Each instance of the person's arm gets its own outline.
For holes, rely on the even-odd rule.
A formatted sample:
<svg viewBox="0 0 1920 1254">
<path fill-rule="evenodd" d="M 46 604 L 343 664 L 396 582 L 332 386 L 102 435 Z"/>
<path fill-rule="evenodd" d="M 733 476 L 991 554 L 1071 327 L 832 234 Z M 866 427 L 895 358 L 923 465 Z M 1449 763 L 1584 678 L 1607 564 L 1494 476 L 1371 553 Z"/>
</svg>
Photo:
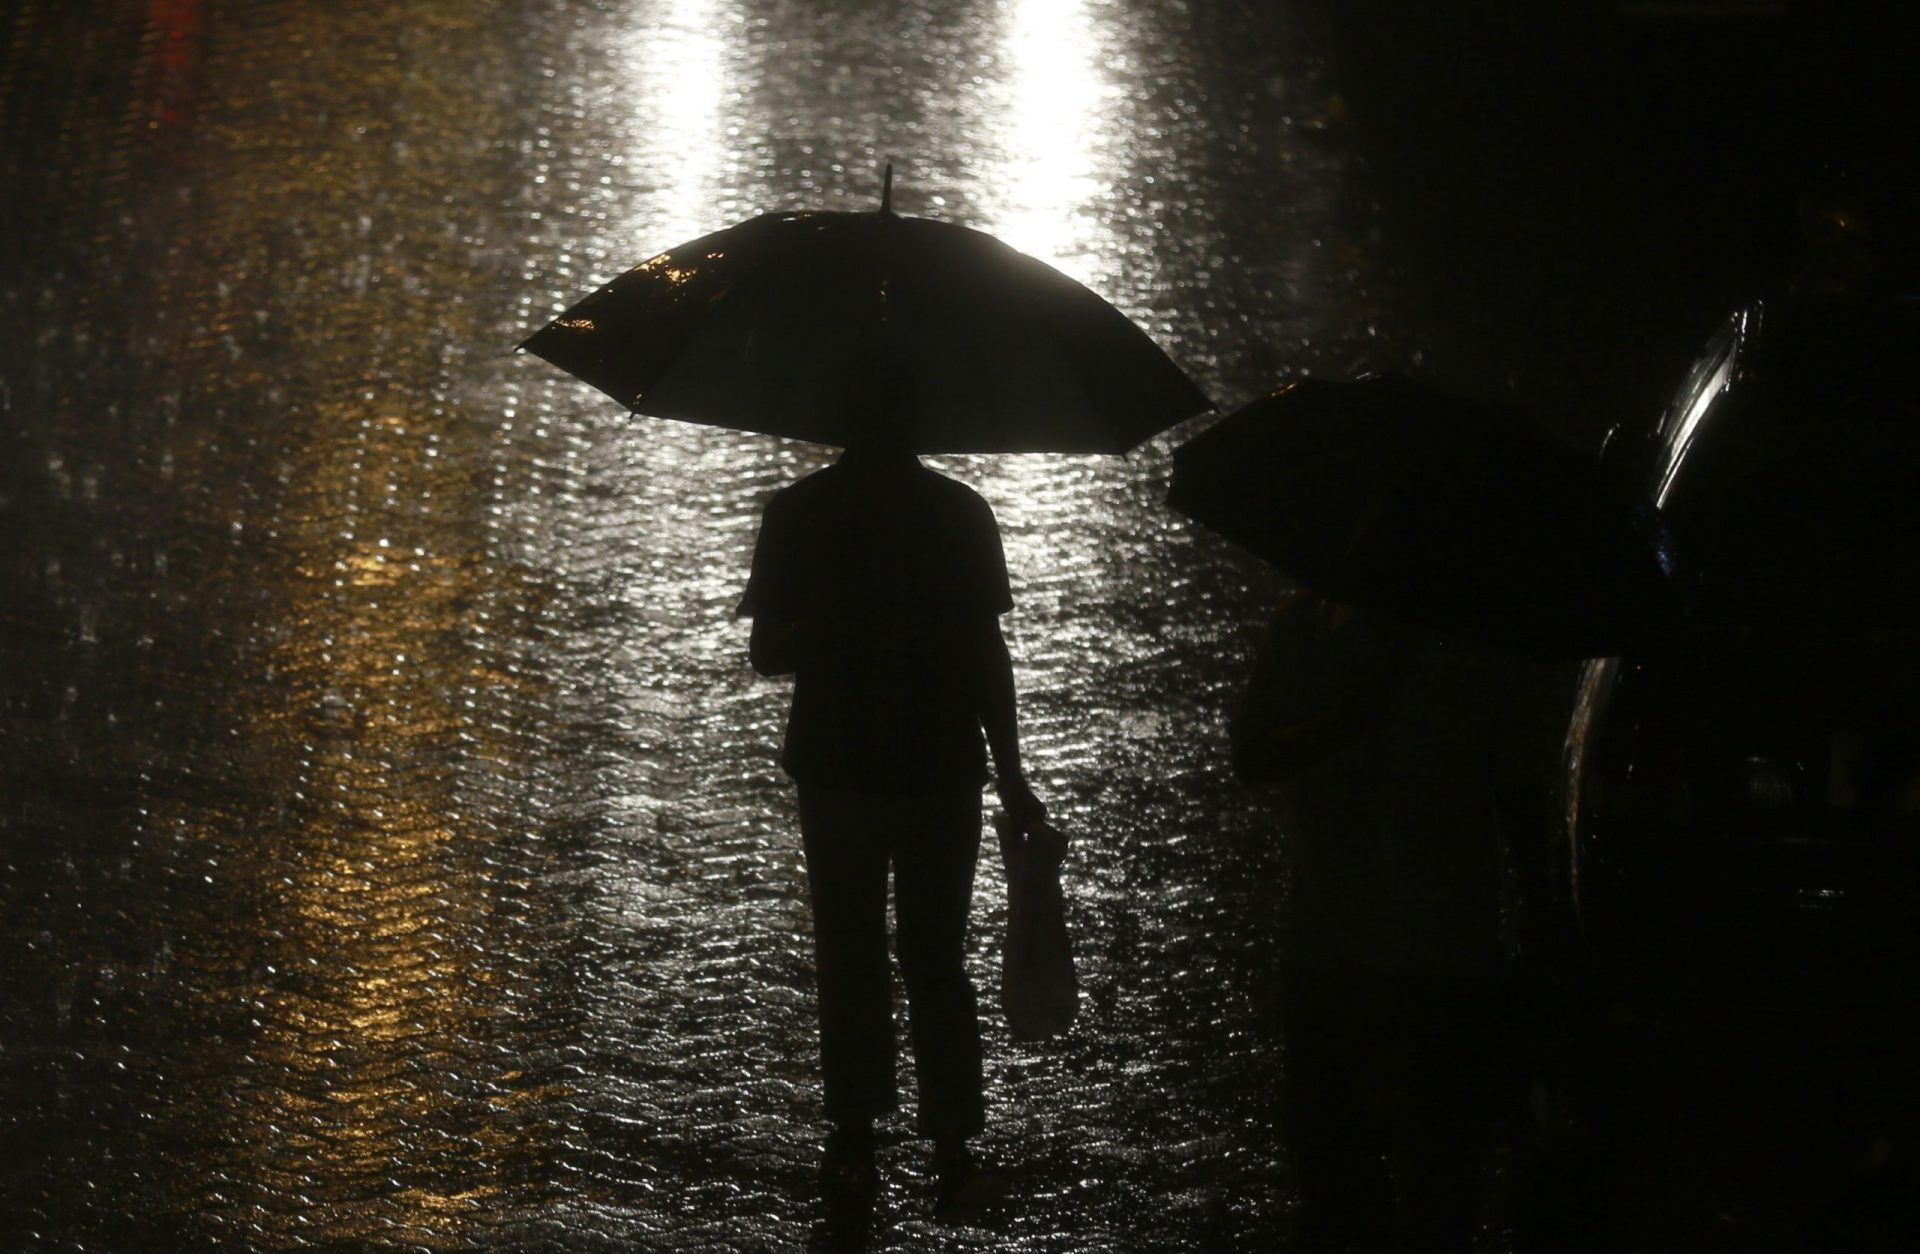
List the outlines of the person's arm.
<svg viewBox="0 0 1920 1254">
<path fill-rule="evenodd" d="M 809 624 L 805 619 L 777 623 L 765 615 L 757 615 L 753 621 L 749 644 L 749 657 L 753 669 L 762 676 L 773 677 L 791 674 L 798 670 L 808 644 Z"/>
<path fill-rule="evenodd" d="M 1247 688 L 1229 726 L 1231 762 L 1241 782 L 1251 785 L 1287 783 L 1366 732 L 1366 726 L 1399 679 L 1392 634 L 1383 622 L 1348 605 L 1324 602 L 1306 593 L 1294 593 L 1276 611 Z"/>
<path fill-rule="evenodd" d="M 1045 863 L 1057 866 L 1066 854 L 1066 837 L 1046 823 L 1046 808 L 1034 794 L 1024 774 L 1018 740 L 1016 689 L 1010 655 L 999 625 L 999 615 L 1013 608 L 1011 587 L 997 528 L 985 501 L 975 498 L 978 514 L 967 533 L 975 538 L 972 588 L 977 590 L 979 611 L 961 621 L 974 667 L 973 687 L 978 696 L 979 714 L 995 767 L 996 790 L 1008 823 L 1025 837 L 1030 847 Z"/>
<path fill-rule="evenodd" d="M 1310 658 L 1317 661 L 1311 640 L 1325 628 L 1318 618 L 1320 603 L 1306 594 L 1292 594 L 1282 601 L 1270 622 L 1251 676 L 1229 724 L 1230 760 L 1236 775 L 1244 785 L 1267 785 L 1291 782 L 1302 769 L 1327 750 L 1332 711 L 1308 701 L 1303 682 Z"/>
<path fill-rule="evenodd" d="M 797 556 L 792 536 L 791 511 L 783 508 L 783 498 L 777 494 L 767 504 L 755 546 L 747 589 L 736 613 L 753 617 L 748 656 L 755 673 L 771 678 L 796 672 L 810 644 L 809 620 L 799 612 L 794 573 Z"/>
<path fill-rule="evenodd" d="M 995 766 L 996 790 L 1009 818 L 1025 832 L 1045 820 L 1046 808 L 1035 796 L 1024 775 L 1018 742 L 1016 694 L 1010 655 L 996 616 L 982 615 L 974 632 L 981 718 Z"/>
</svg>

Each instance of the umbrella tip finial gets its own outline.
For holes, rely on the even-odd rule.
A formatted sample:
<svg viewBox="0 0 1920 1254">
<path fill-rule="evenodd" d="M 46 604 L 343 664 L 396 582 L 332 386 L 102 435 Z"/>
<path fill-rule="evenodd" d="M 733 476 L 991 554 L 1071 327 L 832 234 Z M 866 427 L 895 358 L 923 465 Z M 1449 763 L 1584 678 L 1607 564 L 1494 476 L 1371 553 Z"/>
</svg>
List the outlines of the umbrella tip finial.
<svg viewBox="0 0 1920 1254">
<path fill-rule="evenodd" d="M 891 214 L 891 195 L 893 167 L 889 160 L 884 167 L 882 196 L 880 208 L 880 212 L 884 214 Z"/>
</svg>

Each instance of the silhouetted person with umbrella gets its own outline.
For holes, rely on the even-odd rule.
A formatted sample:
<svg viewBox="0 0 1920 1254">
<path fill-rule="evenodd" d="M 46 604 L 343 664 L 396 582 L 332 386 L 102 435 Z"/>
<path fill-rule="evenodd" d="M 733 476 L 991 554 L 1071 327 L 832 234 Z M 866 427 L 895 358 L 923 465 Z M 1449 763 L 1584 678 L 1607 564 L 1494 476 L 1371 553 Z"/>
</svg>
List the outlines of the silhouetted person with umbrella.
<svg viewBox="0 0 1920 1254">
<path fill-rule="evenodd" d="M 899 955 L 908 991 L 922 1130 L 934 1140 L 941 1214 L 964 1214 L 1005 1188 L 1005 1178 L 975 1168 L 966 1143 L 985 1122 L 975 996 L 962 962 L 989 744 L 1010 826 L 1025 842 L 1057 841 L 1020 770 L 1011 664 L 997 624 L 1012 595 L 991 510 L 973 491 L 918 465 L 919 453 L 1123 452 L 1211 403 L 1128 317 L 1074 280 L 974 229 L 893 212 L 889 166 L 878 211 L 767 213 L 654 255 L 572 305 L 522 345 L 640 413 L 845 447 L 842 460 L 778 493 L 767 505 L 742 612 L 754 618 L 751 658 L 759 672 L 797 677 L 783 764 L 796 781 L 816 926 L 829 1137 L 823 1175 L 828 1184 L 871 1185 L 874 1118 L 895 1106 L 886 916 L 888 870 L 893 872 Z M 1059 850 L 1040 845 L 1041 861 L 1057 866 Z"/>
<path fill-rule="evenodd" d="M 876 439 L 849 448 L 838 461 L 774 494 L 765 510 L 741 612 L 752 615 L 751 662 L 760 674 L 796 676 L 782 764 L 795 781 L 815 929 L 826 1112 L 832 1123 L 821 1170 L 828 1188 L 870 1187 L 874 1174 L 874 1119 L 896 1108 L 893 1003 L 886 914 L 889 868 L 893 874 L 898 957 L 907 990 L 920 1132 L 933 1140 L 938 1213 L 971 1210 L 1005 1192 L 1006 1180 L 975 1165 L 966 1143 L 985 1126 L 982 1061 L 975 992 L 964 964 L 964 944 L 981 832 L 981 797 L 990 745 L 1000 799 L 1013 821 L 1028 828 L 1045 814 L 1021 771 L 1011 662 L 997 619 L 1013 606 L 1008 575 L 991 509 L 972 489 L 925 468 L 905 446 Z"/>
<path fill-rule="evenodd" d="M 1232 731 L 1235 770 L 1245 782 L 1286 787 L 1291 920 L 1282 961 L 1287 1133 L 1302 1192 L 1297 1242 L 1303 1250 L 1430 1251 L 1474 1249 L 1501 1144 L 1523 1115 L 1517 1100 L 1551 1012 L 1550 790 L 1564 723 L 1565 659 L 1610 652 L 1659 623 L 1666 593 L 1660 529 L 1587 458 L 1534 434 L 1520 417 L 1389 375 L 1343 383 L 1303 378 L 1241 408 L 1177 450 L 1169 503 L 1285 569 L 1303 588 L 1277 614 Z"/>
<path fill-rule="evenodd" d="M 1236 772 L 1247 783 L 1288 786 L 1291 914 L 1281 1005 L 1288 1077 L 1284 1117 L 1301 1187 L 1299 1248 L 1314 1251 L 1471 1250 L 1501 1106 L 1502 1061 L 1512 1045 L 1496 1009 L 1508 960 L 1502 931 L 1503 773 L 1520 765 L 1502 727 L 1509 683 L 1497 655 L 1355 606 L 1330 602 L 1302 593 L 1279 612 L 1231 730 Z"/>
</svg>

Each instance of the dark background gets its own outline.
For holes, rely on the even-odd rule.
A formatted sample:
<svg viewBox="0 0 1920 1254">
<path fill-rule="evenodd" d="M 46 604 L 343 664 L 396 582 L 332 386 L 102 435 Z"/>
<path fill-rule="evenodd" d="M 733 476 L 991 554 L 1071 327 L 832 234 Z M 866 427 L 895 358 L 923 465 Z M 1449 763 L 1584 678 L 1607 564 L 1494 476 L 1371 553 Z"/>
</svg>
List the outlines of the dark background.
<svg viewBox="0 0 1920 1254">
<path fill-rule="evenodd" d="M 1580 443 L 1596 441 L 1611 423 L 1658 409 L 1715 323 L 1738 304 L 1785 289 L 1807 261 L 1809 214 L 1844 203 L 1911 275 L 1914 195 L 1914 58 L 1919 20 L 1912 5 L 1856 0 L 1822 3 L 1527 3 L 1475 0 L 1439 5 L 1356 0 L 1314 6 L 1367 166 L 1360 182 L 1380 198 L 1386 247 L 1414 292 L 1415 320 L 1444 342 L 1429 362 L 1434 374 L 1479 394 L 1502 388 Z"/>
</svg>

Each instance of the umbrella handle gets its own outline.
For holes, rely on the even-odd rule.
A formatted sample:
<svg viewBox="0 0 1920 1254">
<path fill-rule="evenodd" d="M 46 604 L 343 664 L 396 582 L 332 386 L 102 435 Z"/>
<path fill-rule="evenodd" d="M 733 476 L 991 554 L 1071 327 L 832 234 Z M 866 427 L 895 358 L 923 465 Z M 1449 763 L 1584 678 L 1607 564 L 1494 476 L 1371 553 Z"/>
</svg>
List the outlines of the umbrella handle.
<svg viewBox="0 0 1920 1254">
<path fill-rule="evenodd" d="M 882 198 L 879 213 L 886 215 L 891 215 L 891 195 L 893 168 L 890 161 L 884 165 Z"/>
</svg>

